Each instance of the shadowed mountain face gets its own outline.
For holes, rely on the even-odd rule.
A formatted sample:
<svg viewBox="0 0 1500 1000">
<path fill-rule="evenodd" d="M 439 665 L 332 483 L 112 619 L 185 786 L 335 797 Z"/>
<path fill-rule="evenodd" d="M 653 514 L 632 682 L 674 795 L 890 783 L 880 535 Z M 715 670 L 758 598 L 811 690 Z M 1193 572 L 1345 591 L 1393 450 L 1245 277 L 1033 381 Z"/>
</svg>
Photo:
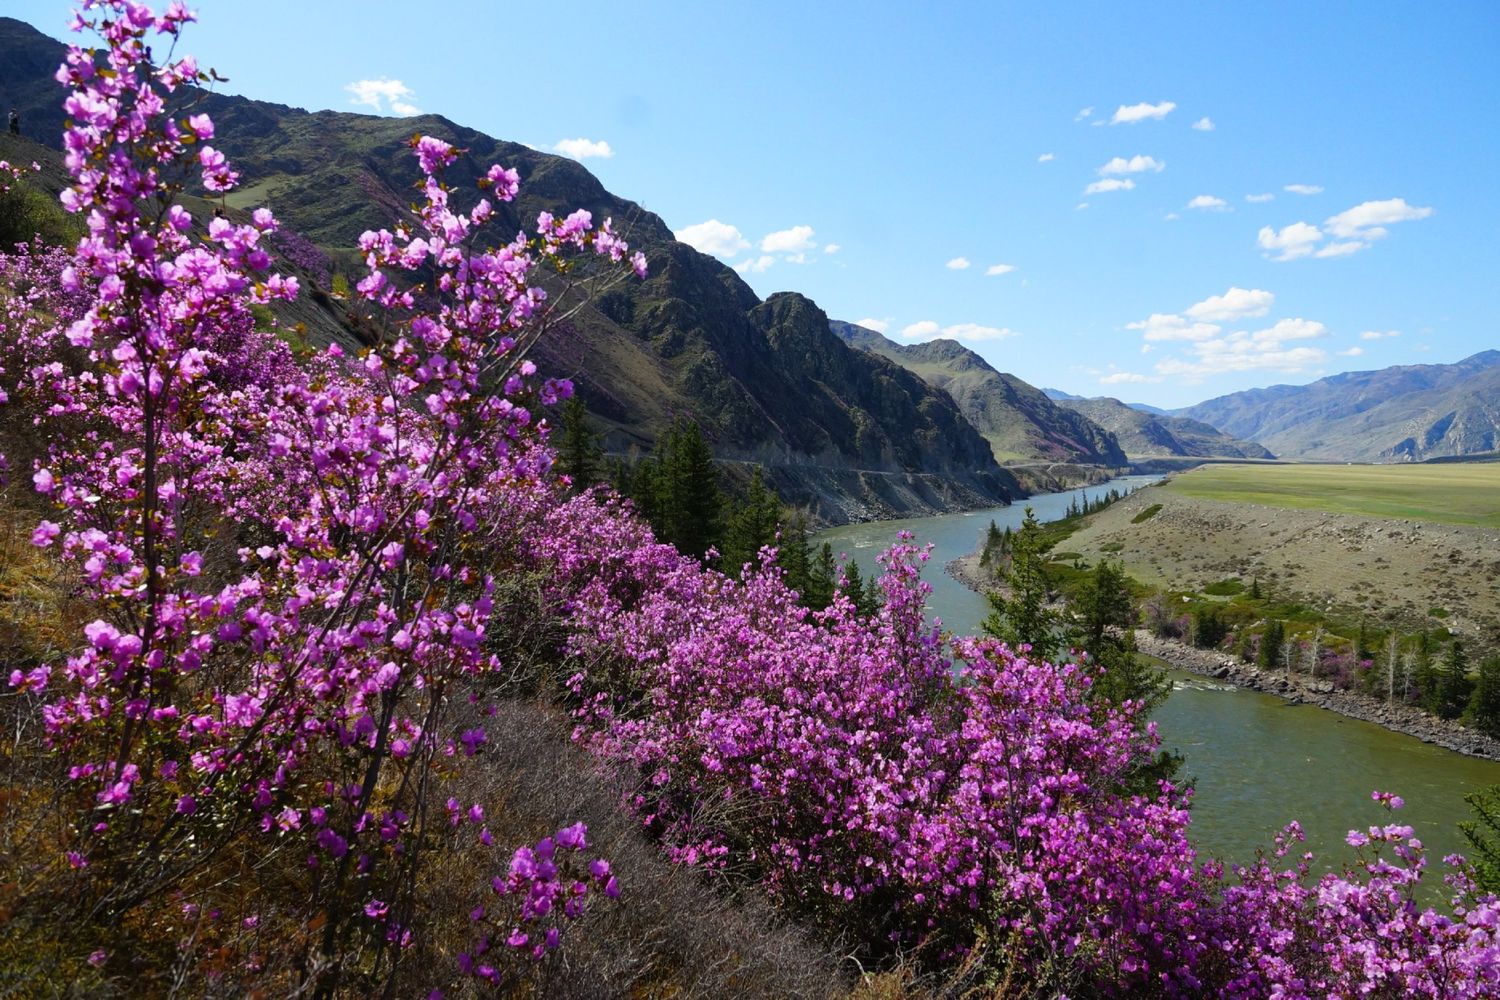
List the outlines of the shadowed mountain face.
<svg viewBox="0 0 1500 1000">
<path fill-rule="evenodd" d="M 836 521 L 857 514 L 921 514 L 933 509 L 1001 504 L 1020 493 L 1014 479 L 998 467 L 984 438 L 966 421 L 950 398 L 890 361 L 851 348 L 830 331 L 827 318 L 810 300 L 790 292 L 761 301 L 732 269 L 676 240 L 661 218 L 605 190 L 587 170 L 573 161 L 493 138 L 435 115 L 399 120 L 327 111 L 315 112 L 236 97 L 199 95 L 217 125 L 215 141 L 242 174 L 241 188 L 226 199 L 230 210 L 270 204 L 283 226 L 300 233 L 329 256 L 333 269 L 357 279 L 361 271 L 355 250 L 360 233 L 410 219 L 418 171 L 407 143 L 414 133 L 432 134 L 466 151 L 445 175 L 460 200 L 491 162 L 514 167 L 522 178 L 519 200 L 499 207 L 485 237 L 505 243 L 543 211 L 559 214 L 581 208 L 613 222 L 649 261 L 649 278 L 617 284 L 596 297 L 533 352 L 541 370 L 573 378 L 614 451 L 648 447 L 677 414 L 697 420 L 720 458 L 766 462 L 781 493 Z M 64 123 L 61 88 L 51 79 L 65 49 L 22 22 L 0 17 L 0 91 L 16 101 L 28 135 L 56 146 Z"/>
<path fill-rule="evenodd" d="M 1252 438 L 1290 459 L 1391 462 L 1477 454 L 1500 449 L 1500 351 L 1487 350 L 1451 365 L 1397 366 L 1374 371 L 1342 373 L 1302 386 L 1276 386 L 1226 395 L 1174 412 L 1209 423 L 1236 437 Z"/>
<path fill-rule="evenodd" d="M 1205 423 L 1177 416 L 1166 416 L 1143 412 L 1112 398 L 1101 397 L 1089 399 L 1070 399 L 1058 401 L 1060 405 L 1082 414 L 1114 434 L 1131 459 L 1173 457 L 1210 457 L 1268 459 L 1277 457 L 1256 442 L 1236 439 Z"/>
<path fill-rule="evenodd" d="M 1060 462 L 1121 467 L 1127 464 L 1126 456 L 1113 435 L 1084 416 L 1056 404 L 1041 391 L 1011 375 L 997 371 L 980 356 L 955 341 L 942 339 L 914 345 L 900 345 L 876 332 L 847 322 L 833 321 L 832 329 L 850 344 L 893 361 L 922 377 L 925 381 L 949 394 L 965 417 L 986 438 L 998 462 Z"/>
</svg>

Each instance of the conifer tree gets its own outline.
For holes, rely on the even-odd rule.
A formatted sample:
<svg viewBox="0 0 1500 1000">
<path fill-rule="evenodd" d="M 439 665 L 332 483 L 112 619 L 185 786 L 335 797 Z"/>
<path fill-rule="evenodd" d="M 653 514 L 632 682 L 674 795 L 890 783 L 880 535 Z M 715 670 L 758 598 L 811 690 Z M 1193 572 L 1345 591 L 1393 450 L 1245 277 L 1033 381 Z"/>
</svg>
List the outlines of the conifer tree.
<svg viewBox="0 0 1500 1000">
<path fill-rule="evenodd" d="M 1477 680 L 1467 706 L 1466 718 L 1470 725 L 1491 736 L 1500 738 L 1500 654 L 1492 654 L 1481 661 Z"/>
<path fill-rule="evenodd" d="M 1285 631 L 1284 624 L 1279 620 L 1272 619 L 1267 625 L 1262 634 L 1256 658 L 1257 666 L 1262 670 L 1274 670 L 1280 659 L 1285 637 Z"/>
<path fill-rule="evenodd" d="M 1014 535 L 1010 548 L 1010 565 L 1004 575 L 1006 590 L 988 595 L 992 610 L 983 623 L 984 631 L 1017 649 L 1022 643 L 1031 645 L 1033 658 L 1054 660 L 1062 648 L 1056 629 L 1060 623 L 1057 614 L 1046 607 L 1051 588 L 1045 569 L 1045 560 L 1039 524 L 1031 507 L 1027 507 L 1021 530 Z"/>
<path fill-rule="evenodd" d="M 599 482 L 602 453 L 598 436 L 588 426 L 586 408 L 579 394 L 575 392 L 562 407 L 560 433 L 555 439 L 557 468 L 560 473 L 568 475 L 575 491 L 581 491 Z"/>
<path fill-rule="evenodd" d="M 838 578 L 838 569 L 833 549 L 829 543 L 824 542 L 810 565 L 808 589 L 803 595 L 803 603 L 816 611 L 827 607 L 832 602 Z"/>
<path fill-rule="evenodd" d="M 758 553 L 762 547 L 776 544 L 776 533 L 781 511 L 779 500 L 764 484 L 762 469 L 756 467 L 744 496 L 736 503 L 732 504 L 724 527 L 720 568 L 726 575 L 740 576 L 746 563 L 755 566 L 758 562 Z"/>
</svg>

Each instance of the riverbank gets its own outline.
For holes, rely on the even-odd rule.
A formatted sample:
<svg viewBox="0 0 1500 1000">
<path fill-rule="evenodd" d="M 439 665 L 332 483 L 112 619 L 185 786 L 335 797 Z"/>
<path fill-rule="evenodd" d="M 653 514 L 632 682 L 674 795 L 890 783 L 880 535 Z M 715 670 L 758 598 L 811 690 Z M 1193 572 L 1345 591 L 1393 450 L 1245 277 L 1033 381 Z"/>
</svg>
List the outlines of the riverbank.
<svg viewBox="0 0 1500 1000">
<path fill-rule="evenodd" d="M 1311 704 L 1347 717 L 1365 721 L 1465 755 L 1500 761 L 1500 741 L 1451 721 L 1443 720 L 1412 706 L 1395 704 L 1358 692 L 1336 689 L 1331 682 L 1279 671 L 1266 672 L 1219 651 L 1199 649 L 1177 640 L 1159 638 L 1147 630 L 1138 628 L 1136 635 L 1139 651 L 1166 661 L 1175 667 L 1252 690 L 1277 696 L 1295 704 Z"/>
<path fill-rule="evenodd" d="M 1294 704 L 1310 704 L 1349 718 L 1365 721 L 1468 756 L 1500 761 L 1500 741 L 1454 722 L 1440 719 L 1414 706 L 1393 704 L 1359 692 L 1336 689 L 1331 681 L 1278 671 L 1267 672 L 1217 650 L 1199 649 L 1181 641 L 1161 638 L 1143 628 L 1135 631 L 1138 649 L 1179 669 L 1285 699 Z M 994 583 L 980 566 L 978 554 L 970 554 L 947 562 L 943 568 L 948 575 L 977 593 L 984 594 Z"/>
</svg>

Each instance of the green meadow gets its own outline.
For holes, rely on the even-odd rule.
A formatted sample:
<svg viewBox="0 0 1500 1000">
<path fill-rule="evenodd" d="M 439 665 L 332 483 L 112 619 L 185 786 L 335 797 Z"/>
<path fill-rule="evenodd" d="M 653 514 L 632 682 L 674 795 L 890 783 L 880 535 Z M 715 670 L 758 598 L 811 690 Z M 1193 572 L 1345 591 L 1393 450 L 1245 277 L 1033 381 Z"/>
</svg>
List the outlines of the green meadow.
<svg viewBox="0 0 1500 1000">
<path fill-rule="evenodd" d="M 1165 488 L 1188 497 L 1389 518 L 1500 528 L 1500 463 L 1449 463 L 1429 465 L 1206 465 L 1175 477 Z"/>
</svg>

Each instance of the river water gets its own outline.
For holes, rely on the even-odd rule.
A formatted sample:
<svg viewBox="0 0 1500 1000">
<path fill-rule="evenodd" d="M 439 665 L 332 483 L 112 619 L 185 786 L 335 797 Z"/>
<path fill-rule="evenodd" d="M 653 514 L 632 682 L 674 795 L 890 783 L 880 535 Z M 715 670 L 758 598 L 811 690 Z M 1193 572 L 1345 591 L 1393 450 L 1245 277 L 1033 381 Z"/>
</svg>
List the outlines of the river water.
<svg viewBox="0 0 1500 1000">
<path fill-rule="evenodd" d="M 1184 774 L 1195 779 L 1192 837 L 1199 850 L 1231 862 L 1248 862 L 1291 819 L 1300 821 L 1319 868 L 1340 868 L 1355 856 L 1343 840 L 1348 830 L 1390 821 L 1388 814 L 1369 799 L 1373 788 L 1398 793 L 1407 803 L 1396 819 L 1412 826 L 1429 849 L 1430 875 L 1441 873 L 1440 857 L 1466 849 L 1456 823 L 1471 816 L 1462 796 L 1480 787 L 1500 783 L 1500 763 L 1468 757 L 1309 705 L 1292 705 L 1276 697 L 1220 684 L 1185 672 L 1171 671 L 1175 692 L 1154 716 L 1166 745 L 1185 755 Z M 1042 522 L 1063 517 L 1076 497 L 1099 495 L 1113 487 L 1127 493 L 1157 480 L 1155 476 L 1133 476 L 1071 492 L 1034 497 L 1010 507 L 961 514 L 841 526 L 815 536 L 858 562 L 867 579 L 876 568 L 875 557 L 903 530 L 914 532 L 917 542 L 935 546 L 923 577 L 932 587 L 930 613 L 955 633 L 976 633 L 989 608 L 985 599 L 942 572 L 945 562 L 976 550 L 988 523 L 1019 528 L 1028 503 Z M 1428 895 L 1436 896 L 1442 885 L 1434 877 Z"/>
</svg>

